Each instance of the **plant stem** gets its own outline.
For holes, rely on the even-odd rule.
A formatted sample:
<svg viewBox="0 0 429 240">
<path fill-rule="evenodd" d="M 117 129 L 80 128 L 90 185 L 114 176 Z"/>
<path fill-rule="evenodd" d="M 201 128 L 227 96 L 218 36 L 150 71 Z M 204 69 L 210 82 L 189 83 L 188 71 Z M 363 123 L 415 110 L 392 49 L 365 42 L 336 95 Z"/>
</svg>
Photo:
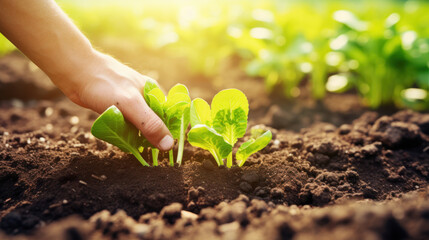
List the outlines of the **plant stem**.
<svg viewBox="0 0 429 240">
<path fill-rule="evenodd" d="M 174 166 L 174 160 L 173 151 L 172 148 L 169 152 L 169 158 L 170 166 Z"/>
<path fill-rule="evenodd" d="M 221 164 L 218 165 L 223 166 L 224 165 L 223 158 L 222 160 L 219 156 L 217 161 Z"/>
<path fill-rule="evenodd" d="M 232 152 L 228 155 L 227 160 L 227 167 L 230 168 L 232 167 Z"/>
<path fill-rule="evenodd" d="M 246 160 L 240 160 L 239 164 L 237 165 L 240 167 L 242 167 L 244 164 Z"/>
<path fill-rule="evenodd" d="M 208 151 L 211 153 L 215 160 L 218 165 L 219 166 L 223 165 L 223 163 L 222 159 L 219 159 L 221 158 L 217 155 L 216 151 L 212 150 Z"/>
<path fill-rule="evenodd" d="M 132 150 L 131 152 L 143 166 L 150 166 L 143 158 L 138 151 Z"/>
<path fill-rule="evenodd" d="M 216 152 L 215 154 L 215 158 L 218 163 L 219 166 L 223 166 L 224 164 L 223 159 L 220 158 Z"/>
<path fill-rule="evenodd" d="M 153 166 L 158 166 L 158 160 L 159 150 L 156 148 L 152 148 L 152 152 Z"/>
<path fill-rule="evenodd" d="M 185 114 L 183 114 L 181 118 L 180 133 L 180 135 L 178 145 L 178 150 L 176 162 L 179 164 L 180 167 L 182 161 L 184 146 L 185 137 L 185 133 L 187 126 L 185 126 L 185 120 L 184 122 Z"/>
</svg>

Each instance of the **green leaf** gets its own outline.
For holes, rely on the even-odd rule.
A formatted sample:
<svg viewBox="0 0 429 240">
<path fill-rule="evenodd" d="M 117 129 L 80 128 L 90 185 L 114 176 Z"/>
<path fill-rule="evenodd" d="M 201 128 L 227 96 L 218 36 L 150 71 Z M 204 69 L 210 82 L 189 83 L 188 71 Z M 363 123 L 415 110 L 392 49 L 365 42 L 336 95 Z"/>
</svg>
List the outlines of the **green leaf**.
<svg viewBox="0 0 429 240">
<path fill-rule="evenodd" d="M 172 93 L 171 89 L 170 91 L 165 104 L 164 103 L 164 108 L 166 116 L 166 124 L 172 134 L 174 139 L 178 139 L 180 136 L 180 129 L 182 117 L 183 114 L 187 113 L 186 116 L 189 116 L 189 107 L 191 102 L 190 98 L 187 94 L 180 92 Z M 189 120 L 185 122 L 186 128 L 189 124 Z M 189 119 L 189 117 L 185 117 L 184 120 Z"/>
<path fill-rule="evenodd" d="M 177 93 L 181 93 L 185 94 L 189 96 L 189 92 L 186 86 L 182 84 L 177 84 L 171 88 L 168 93 L 168 96 L 173 95 Z"/>
<path fill-rule="evenodd" d="M 225 110 L 218 111 L 213 121 L 213 128 L 226 139 L 226 141 L 233 145 L 237 142 L 237 139 L 243 137 L 246 132 L 247 124 L 247 116 L 242 108 L 234 109 L 232 113 L 224 109 Z"/>
<path fill-rule="evenodd" d="M 166 101 L 166 97 L 160 88 L 156 88 L 152 89 L 148 94 L 151 95 L 153 95 L 162 106 Z"/>
<path fill-rule="evenodd" d="M 148 104 L 153 111 L 162 119 L 164 119 L 164 104 L 166 100 L 164 95 L 161 89 L 157 88 L 153 88 L 147 95 L 147 97 L 149 100 Z"/>
<path fill-rule="evenodd" d="M 246 97 L 243 92 L 236 89 L 228 89 L 222 91 L 215 95 L 212 102 L 211 107 L 211 114 L 213 121 L 213 128 L 226 139 L 226 141 L 232 145 L 236 143 L 237 139 L 243 137 L 246 131 L 247 125 L 247 120 L 249 108 L 248 102 Z"/>
<path fill-rule="evenodd" d="M 170 118 L 166 123 L 167 126 L 174 139 L 178 139 L 180 136 L 180 130 L 181 122 L 181 118 L 173 117 L 174 118 Z"/>
<path fill-rule="evenodd" d="M 234 109 L 241 108 L 244 110 L 246 115 L 248 115 L 249 110 L 249 106 L 248 101 L 244 93 L 237 89 L 227 89 L 221 91 L 215 95 L 212 101 L 211 106 L 211 110 L 212 118 L 213 120 L 217 112 L 221 110 L 226 109 L 230 111 L 233 111 Z"/>
<path fill-rule="evenodd" d="M 236 160 L 240 163 L 238 163 L 240 167 L 243 166 L 243 165 L 250 155 L 251 155 L 262 149 L 268 145 L 272 138 L 272 134 L 269 130 L 264 133 L 255 139 L 253 138 L 246 142 L 241 145 L 238 150 L 236 154 Z"/>
<path fill-rule="evenodd" d="M 200 98 L 197 98 L 192 101 L 190 108 L 190 118 L 191 126 L 193 127 L 198 124 L 204 124 L 208 126 L 212 126 L 211 112 L 209 104 L 204 100 Z"/>
<path fill-rule="evenodd" d="M 189 96 L 189 92 L 185 85 L 181 84 L 177 84 L 169 90 L 166 101 L 163 105 L 163 109 L 165 114 L 165 118 L 163 119 L 172 135 L 174 139 L 178 139 L 178 145 L 177 162 L 180 167 L 182 160 L 183 152 L 184 148 L 185 134 L 189 124 L 189 111 L 191 100 Z M 172 160 L 171 155 L 170 157 L 170 163 Z"/>
<path fill-rule="evenodd" d="M 203 149 L 208 150 L 213 156 L 218 164 L 219 165 L 223 165 L 222 159 L 227 157 L 232 151 L 232 145 L 226 142 L 222 136 L 218 134 L 215 130 L 205 125 L 200 124 L 195 126 L 189 131 L 188 136 L 188 141 L 192 146 L 199 147 Z"/>
<path fill-rule="evenodd" d="M 155 81 L 151 80 L 147 80 L 144 87 L 143 92 L 143 94 L 144 98 L 148 105 L 149 105 L 150 100 L 147 95 L 149 94 L 149 92 L 156 88 L 159 88 Z"/>
<path fill-rule="evenodd" d="M 176 93 L 174 94 L 170 94 L 168 95 L 166 103 L 164 104 L 164 108 L 167 115 L 167 118 L 177 117 L 179 118 L 183 113 L 185 109 L 185 108 L 189 108 L 191 101 L 189 95 L 182 93 Z"/>
<path fill-rule="evenodd" d="M 123 151 L 128 153 L 132 153 L 145 167 L 150 165 L 140 156 L 139 149 L 145 140 L 139 133 L 138 129 L 130 123 L 124 119 L 124 117 L 120 111 L 116 106 L 111 106 L 102 114 L 95 120 L 91 129 L 91 133 L 96 137 L 107 142 L 112 144 L 116 146 Z"/>
</svg>

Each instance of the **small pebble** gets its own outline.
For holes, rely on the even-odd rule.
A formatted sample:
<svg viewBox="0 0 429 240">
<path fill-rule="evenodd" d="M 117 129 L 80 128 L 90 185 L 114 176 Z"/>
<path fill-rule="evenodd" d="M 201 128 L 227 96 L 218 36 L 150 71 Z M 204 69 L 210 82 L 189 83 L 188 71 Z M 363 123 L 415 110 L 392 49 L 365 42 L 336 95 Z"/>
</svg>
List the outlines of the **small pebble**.
<svg viewBox="0 0 429 240">
<path fill-rule="evenodd" d="M 145 224 L 137 223 L 138 224 L 134 224 L 131 229 L 131 232 L 137 235 L 137 236 L 144 237 L 150 230 L 151 229 L 149 225 Z"/>
<path fill-rule="evenodd" d="M 23 101 L 17 99 L 13 99 L 11 102 L 11 105 L 16 108 L 23 108 L 24 106 L 24 105 Z"/>
<path fill-rule="evenodd" d="M 73 126 L 70 130 L 71 133 L 75 133 L 80 129 L 76 126 Z"/>
<path fill-rule="evenodd" d="M 247 172 L 242 175 L 241 180 L 245 181 L 251 184 L 254 184 L 259 182 L 260 180 L 259 175 L 257 173 L 253 172 Z"/>
<path fill-rule="evenodd" d="M 252 192 L 253 188 L 252 187 L 249 183 L 242 181 L 244 182 L 241 182 L 239 186 L 241 191 L 248 193 Z"/>
<path fill-rule="evenodd" d="M 271 198 L 275 199 L 279 199 L 283 197 L 284 195 L 284 191 L 282 189 L 278 188 L 272 188 L 270 191 Z"/>
<path fill-rule="evenodd" d="M 351 130 L 351 126 L 347 124 L 342 124 L 344 125 L 341 125 L 339 129 L 339 133 L 343 135 L 348 134 Z"/>
<path fill-rule="evenodd" d="M 215 167 L 212 162 L 212 161 L 208 159 L 204 159 L 202 163 L 203 168 L 207 170 L 214 170 L 215 168 Z"/>
<path fill-rule="evenodd" d="M 160 214 L 162 218 L 167 220 L 168 222 L 173 223 L 174 223 L 176 219 L 181 218 L 182 214 L 181 214 L 183 206 L 179 203 L 173 203 L 167 206 L 166 206 L 162 209 Z"/>
<path fill-rule="evenodd" d="M 234 221 L 234 222 L 223 224 L 218 227 L 219 232 L 223 233 L 236 231 L 240 228 L 240 224 L 236 221 Z"/>
<path fill-rule="evenodd" d="M 277 139 L 273 141 L 273 145 L 278 146 L 280 145 L 280 141 Z"/>
<path fill-rule="evenodd" d="M 79 123 L 79 117 L 75 116 L 72 116 L 69 121 L 71 123 L 69 124 L 76 125 Z"/>
<path fill-rule="evenodd" d="M 45 127 L 46 130 L 50 132 L 51 131 L 53 130 L 53 125 L 49 123 L 49 125 L 48 123 Z"/>
<path fill-rule="evenodd" d="M 182 210 L 181 213 L 181 217 L 185 219 L 187 219 L 196 220 L 198 217 L 198 215 L 192 212 L 184 210 Z"/>
<path fill-rule="evenodd" d="M 79 134 L 76 138 L 79 142 L 83 143 L 87 143 L 89 142 L 89 138 L 86 134 L 82 132 L 82 133 Z"/>
<path fill-rule="evenodd" d="M 291 205 L 289 209 L 289 213 L 292 215 L 294 215 L 298 214 L 300 210 L 297 206 L 298 205 Z"/>
<path fill-rule="evenodd" d="M 48 117 L 52 115 L 53 115 L 54 110 L 52 109 L 54 108 L 48 107 L 47 107 L 44 112 L 45 116 Z"/>
</svg>

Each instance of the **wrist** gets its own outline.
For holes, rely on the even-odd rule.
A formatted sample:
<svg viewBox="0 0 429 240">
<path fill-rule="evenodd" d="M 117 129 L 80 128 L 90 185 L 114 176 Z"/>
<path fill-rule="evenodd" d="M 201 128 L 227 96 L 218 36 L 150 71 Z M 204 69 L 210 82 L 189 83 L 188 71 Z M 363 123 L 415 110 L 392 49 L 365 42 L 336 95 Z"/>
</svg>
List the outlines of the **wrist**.
<svg viewBox="0 0 429 240">
<path fill-rule="evenodd" d="M 101 61 L 101 54 L 90 46 L 84 49 L 80 48 L 78 52 L 73 52 L 64 54 L 63 61 L 59 61 L 51 71 L 46 71 L 47 74 L 58 88 L 60 88 L 66 96 L 70 97 L 70 96 L 78 93 L 82 88 L 85 83 L 90 80 L 88 77 L 99 65 Z"/>
</svg>

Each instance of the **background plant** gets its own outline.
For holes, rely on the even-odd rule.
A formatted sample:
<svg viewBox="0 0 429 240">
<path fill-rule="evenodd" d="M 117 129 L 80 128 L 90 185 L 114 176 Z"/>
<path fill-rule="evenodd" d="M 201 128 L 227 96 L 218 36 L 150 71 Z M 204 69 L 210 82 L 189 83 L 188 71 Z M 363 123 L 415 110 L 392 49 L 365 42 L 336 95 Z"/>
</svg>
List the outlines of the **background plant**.
<svg viewBox="0 0 429 240">
<path fill-rule="evenodd" d="M 240 0 L 199 1 L 195 0 L 179 1 L 160 0 L 155 2 L 147 0 L 104 1 L 62 0 L 59 3 L 96 45 L 117 56 L 123 56 L 130 52 L 142 51 L 152 51 L 167 57 L 182 58 L 187 60 L 192 71 L 216 79 L 222 69 L 222 64 L 228 59 L 238 60 L 243 71 L 249 75 L 261 78 L 265 81 L 267 91 L 281 87 L 286 98 L 299 97 L 302 91 L 309 87 L 314 98 L 319 99 L 323 98 L 327 92 L 339 93 L 352 89 L 359 93 L 364 103 L 373 108 L 394 103 L 400 107 L 408 107 L 420 110 L 428 109 L 429 62 L 428 51 L 429 27 L 427 29 L 429 4 L 427 1 L 398 1 L 394 0 L 372 1 L 368 0 L 356 1 L 305 1 L 283 0 L 252 1 Z M 0 37 L 0 54 L 11 51 L 12 45 Z"/>
</svg>

